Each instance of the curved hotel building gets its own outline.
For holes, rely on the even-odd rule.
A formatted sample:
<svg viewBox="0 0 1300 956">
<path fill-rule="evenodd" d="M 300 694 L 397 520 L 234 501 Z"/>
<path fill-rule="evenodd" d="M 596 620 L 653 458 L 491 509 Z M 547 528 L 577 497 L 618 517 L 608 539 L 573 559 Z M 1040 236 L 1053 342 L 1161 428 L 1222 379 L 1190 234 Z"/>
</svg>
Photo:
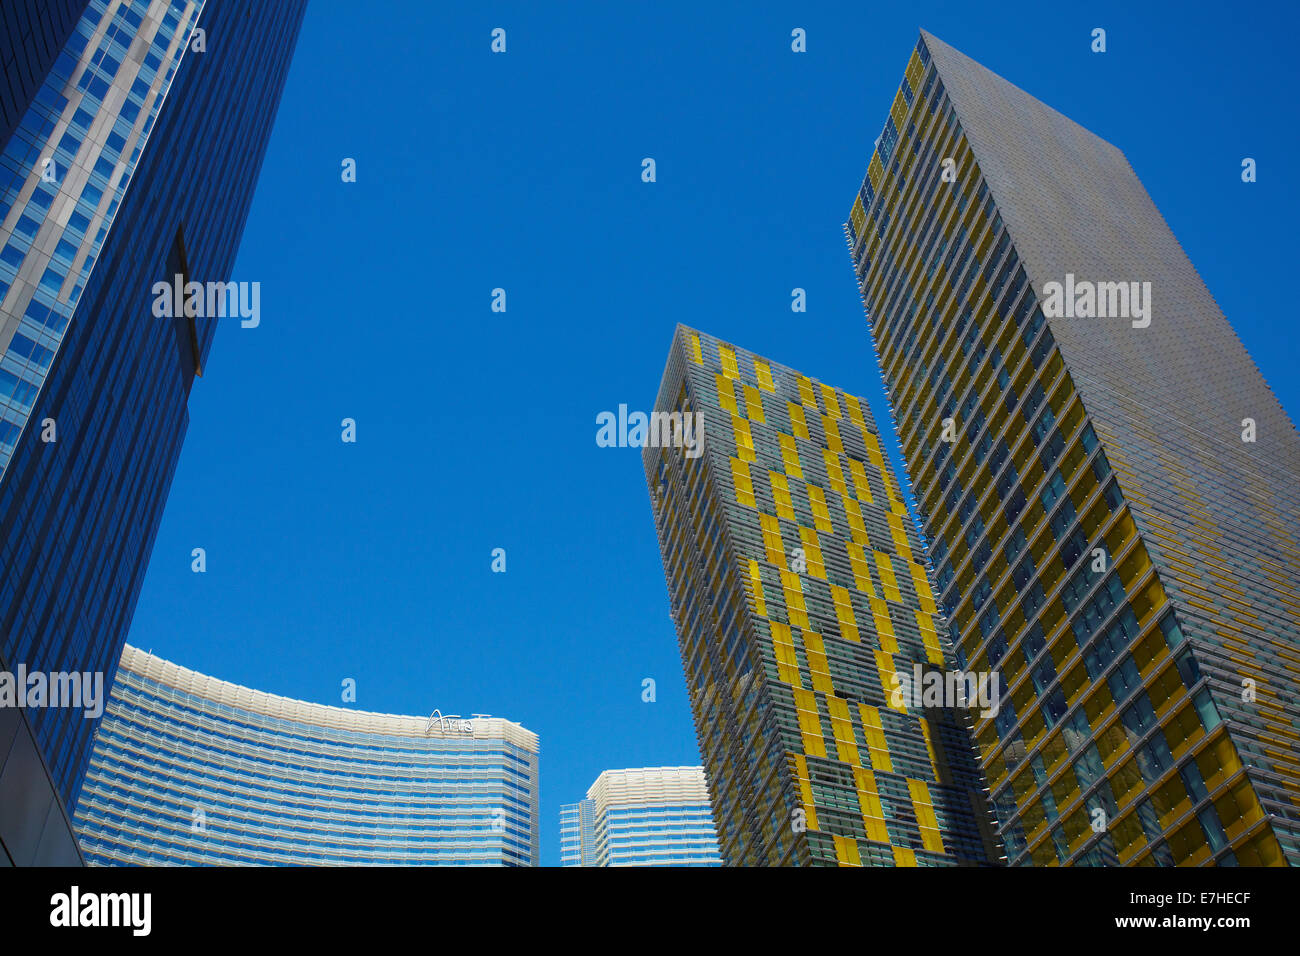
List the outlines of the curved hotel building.
<svg viewBox="0 0 1300 956">
<path fill-rule="evenodd" d="M 538 861 L 538 735 L 509 720 L 478 715 L 472 718 L 378 714 L 304 702 L 249 689 L 191 671 L 127 645 L 107 707 L 96 732 L 90 764 L 74 819 L 86 862 L 101 865 L 536 865 Z"/>
</svg>

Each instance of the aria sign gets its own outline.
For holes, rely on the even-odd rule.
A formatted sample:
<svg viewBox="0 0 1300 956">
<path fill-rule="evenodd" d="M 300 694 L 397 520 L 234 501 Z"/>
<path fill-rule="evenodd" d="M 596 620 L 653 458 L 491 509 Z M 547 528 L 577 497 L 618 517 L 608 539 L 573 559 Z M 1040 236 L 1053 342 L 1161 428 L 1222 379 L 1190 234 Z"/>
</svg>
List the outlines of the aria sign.
<svg viewBox="0 0 1300 956">
<path fill-rule="evenodd" d="M 450 732 L 464 734 L 472 733 L 473 724 L 471 720 L 462 718 L 458 715 L 442 715 L 439 710 L 435 710 L 429 718 L 425 728 L 425 734 L 429 733 L 436 725 L 442 733 Z"/>
</svg>

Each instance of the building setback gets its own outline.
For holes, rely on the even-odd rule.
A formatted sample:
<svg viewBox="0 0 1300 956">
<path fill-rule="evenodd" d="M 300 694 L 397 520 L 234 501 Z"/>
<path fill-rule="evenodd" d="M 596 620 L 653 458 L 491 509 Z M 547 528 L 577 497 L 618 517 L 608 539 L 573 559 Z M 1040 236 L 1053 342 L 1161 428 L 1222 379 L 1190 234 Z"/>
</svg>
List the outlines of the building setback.
<svg viewBox="0 0 1300 956">
<path fill-rule="evenodd" d="M 561 866 L 718 866 L 720 861 L 703 769 L 699 767 L 666 767 L 603 771 L 589 789 L 585 800 L 561 807 Z"/>
<path fill-rule="evenodd" d="M 962 667 L 998 672 L 1008 693 L 995 717 L 977 717 L 976 739 L 1011 864 L 1261 865 L 1300 864 L 1300 438 L 1121 152 L 937 39 L 922 32 L 845 228 L 945 612 Z"/>
<path fill-rule="evenodd" d="M 104 717 L 96 730 L 92 758 L 74 818 L 86 862 L 95 865 L 536 865 L 538 860 L 538 737 L 515 722 L 478 715 L 469 719 L 378 714 L 294 700 L 231 684 L 178 666 L 127 645 Z"/>
<path fill-rule="evenodd" d="M 722 859 L 729 865 L 940 865 L 988 863 L 1001 855 L 991 840 L 990 817 L 963 710 L 919 706 L 894 692 L 896 674 L 952 669 L 914 529 L 885 459 L 868 408 L 857 398 L 705 334 L 678 326 L 655 406 L 656 412 L 703 416 L 704 454 L 693 458 L 667 441 L 642 453 Z"/>
<path fill-rule="evenodd" d="M 15 43 L 28 45 L 10 61 L 29 74 L 5 77 L 5 91 L 31 91 L 12 133 L 0 145 L 0 568 L 0 671 L 100 673 L 108 686 L 121 654 L 187 426 L 187 397 L 212 345 L 216 320 L 155 318 L 154 284 L 178 275 L 202 283 L 228 280 L 305 8 L 305 0 L 265 3 L 254 0 L 92 0 L 52 5 L 50 22 L 36 25 L 25 2 L 0 16 L 6 54 Z M 89 755 L 95 721 L 68 707 L 0 708 L 0 861 L 15 863 L 77 862 L 69 820 Z M 55 56 L 49 55 L 63 34 L 60 21 L 80 15 Z"/>
</svg>

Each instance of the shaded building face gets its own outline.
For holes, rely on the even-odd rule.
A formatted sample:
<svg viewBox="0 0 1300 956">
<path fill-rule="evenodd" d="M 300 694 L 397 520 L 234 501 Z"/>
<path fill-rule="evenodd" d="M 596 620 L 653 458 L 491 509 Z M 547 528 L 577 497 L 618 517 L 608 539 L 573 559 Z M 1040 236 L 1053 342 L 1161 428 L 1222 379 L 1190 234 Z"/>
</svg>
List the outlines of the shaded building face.
<svg viewBox="0 0 1300 956">
<path fill-rule="evenodd" d="M 988 814 L 963 710 L 919 702 L 904 691 L 915 674 L 952 669 L 914 529 L 882 452 L 870 412 L 861 400 L 703 333 L 678 327 L 655 410 L 702 418 L 703 453 L 693 457 L 671 440 L 644 448 L 643 457 L 723 862 L 734 865 L 946 865 L 997 860 L 988 840 Z"/>
<path fill-rule="evenodd" d="M 306 2 L 266 4 L 245 0 L 90 0 L 0 153 L 0 568 L 0 665 L 10 671 L 100 673 L 108 686 L 120 656 L 187 426 L 187 396 L 212 343 L 216 321 L 201 314 L 191 320 L 157 317 L 155 285 L 179 275 L 202 283 L 228 280 Z M 0 813 L 0 838 L 16 863 L 34 859 L 23 833 L 40 833 L 42 819 L 57 810 L 70 814 L 89 755 L 94 722 L 70 708 L 30 707 L 20 721 L 0 727 L 0 760 L 10 745 L 24 757 L 0 767 L 0 804 L 27 809 L 11 818 Z"/>
<path fill-rule="evenodd" d="M 929 35 L 921 35 L 845 228 L 946 614 L 962 667 L 997 672 L 1006 694 L 995 716 L 976 716 L 976 738 L 1008 858 L 1013 864 L 1275 864 L 1300 862 L 1297 815 L 1300 613 L 1300 439 L 1120 151 Z"/>
</svg>

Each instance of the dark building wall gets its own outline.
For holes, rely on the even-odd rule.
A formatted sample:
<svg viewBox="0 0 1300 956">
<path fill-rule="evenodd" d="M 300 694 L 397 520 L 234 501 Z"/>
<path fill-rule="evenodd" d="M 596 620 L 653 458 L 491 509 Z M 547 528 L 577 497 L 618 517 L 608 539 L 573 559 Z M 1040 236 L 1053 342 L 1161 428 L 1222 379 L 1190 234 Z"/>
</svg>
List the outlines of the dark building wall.
<svg viewBox="0 0 1300 956">
<path fill-rule="evenodd" d="M 207 34 L 207 51 L 186 56 L 37 402 L 0 488 L 0 547 L 5 573 L 0 582 L 0 654 L 9 668 L 21 661 L 31 670 L 102 671 L 108 688 L 121 654 L 187 426 L 186 405 L 194 358 L 180 347 L 173 322 L 152 317 L 152 285 L 165 277 L 182 234 L 190 279 L 228 280 L 305 8 L 305 1 L 268 4 L 247 0 L 210 0 L 198 21 Z M 73 809 L 89 755 L 94 722 L 65 707 L 29 711 L 32 729 L 66 809 Z M 199 319 L 195 330 L 200 364 L 211 345 L 216 322 Z M 34 425 L 49 416 L 58 422 L 58 443 L 43 444 Z"/>
<path fill-rule="evenodd" d="M 0 7 L 0 149 L 7 142 L 86 7 L 89 0 L 6 0 Z"/>
<path fill-rule="evenodd" d="M 23 711 L 17 708 L 0 708 L 0 866 L 80 866 L 83 860 L 67 811 L 58 796 Z"/>
</svg>

